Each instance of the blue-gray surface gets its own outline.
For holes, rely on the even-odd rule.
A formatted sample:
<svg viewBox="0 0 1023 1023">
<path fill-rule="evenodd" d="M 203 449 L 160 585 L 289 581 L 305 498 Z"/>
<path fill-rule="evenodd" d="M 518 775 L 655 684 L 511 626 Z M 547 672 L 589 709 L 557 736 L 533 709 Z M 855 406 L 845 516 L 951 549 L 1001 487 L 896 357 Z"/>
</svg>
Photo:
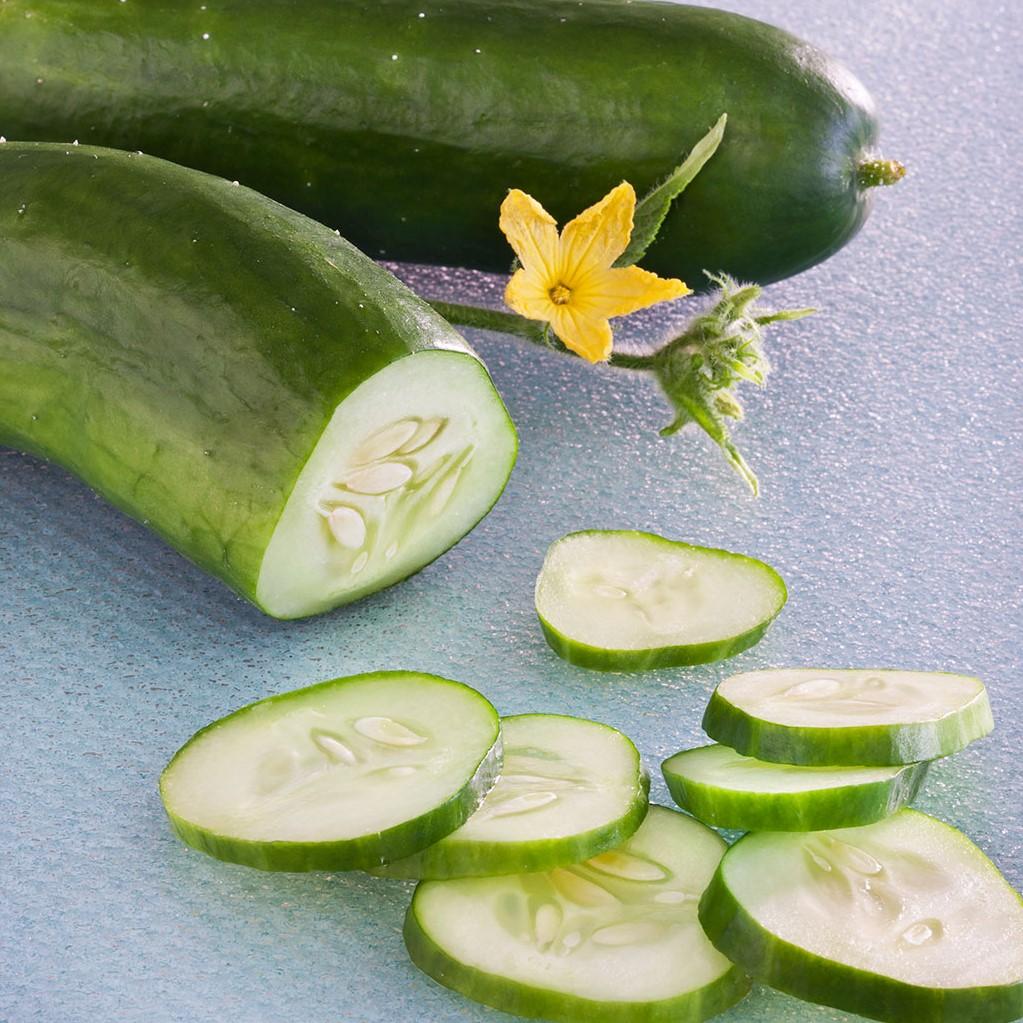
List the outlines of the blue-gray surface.
<svg viewBox="0 0 1023 1023">
<path fill-rule="evenodd" d="M 822 315 L 791 327 L 770 346 L 775 369 L 768 391 L 751 397 L 739 440 L 760 475 L 764 496 L 755 501 L 701 436 L 657 439 L 667 410 L 646 382 L 489 336 L 476 338 L 521 431 L 521 458 L 508 490 L 491 516 L 451 553 L 411 581 L 349 609 L 294 625 L 266 620 L 53 466 L 0 450 L 0 1018 L 8 1023 L 107 1021 L 444 1021 L 506 1018 L 441 989 L 410 966 L 399 934 L 409 886 L 357 876 L 275 876 L 221 864 L 188 850 L 169 835 L 154 784 L 165 761 L 196 728 L 245 702 L 315 680 L 380 667 L 412 667 L 460 678 L 480 688 L 505 712 L 556 709 L 608 721 L 635 737 L 654 773 L 664 755 L 700 740 L 701 709 L 715 681 L 738 669 L 780 664 L 910 665 L 977 672 L 989 685 L 999 726 L 991 737 L 933 770 L 918 805 L 967 830 L 1019 888 L 1023 883 L 1020 747 L 1023 743 L 1023 680 L 1020 675 L 1023 400 L 1020 283 L 1019 117 L 1021 21 L 1017 5 L 942 0 L 731 0 L 732 8 L 788 27 L 846 59 L 874 93 L 885 114 L 884 150 L 909 164 L 910 177 L 881 199 L 861 237 L 824 266 L 769 290 L 774 303 L 820 305 Z M 608 676 L 569 667 L 547 650 L 533 616 L 531 587 L 545 547 L 565 531 L 588 526 L 632 526 L 755 554 L 778 566 L 790 585 L 790 604 L 764 642 L 730 663 L 692 670 Z M 733 1021 L 848 1020 L 848 1016 L 760 989 L 722 1019 Z M 495 281 L 417 273 L 417 285 L 464 296 Z M 627 330 L 634 339 L 681 320 L 685 310 L 671 310 Z"/>
</svg>

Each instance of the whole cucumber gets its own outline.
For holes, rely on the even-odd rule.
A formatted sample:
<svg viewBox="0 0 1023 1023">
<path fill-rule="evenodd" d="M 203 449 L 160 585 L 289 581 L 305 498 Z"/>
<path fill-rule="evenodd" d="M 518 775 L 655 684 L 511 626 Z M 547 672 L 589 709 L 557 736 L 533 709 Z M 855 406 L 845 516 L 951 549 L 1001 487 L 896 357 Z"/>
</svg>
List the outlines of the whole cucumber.
<svg viewBox="0 0 1023 1023">
<path fill-rule="evenodd" d="M 626 178 L 642 193 L 670 171 L 724 111 L 730 119 L 722 148 L 672 211 L 644 266 L 702 288 L 704 268 L 763 283 L 790 276 L 830 256 L 853 236 L 868 214 L 870 187 L 899 177 L 899 165 L 874 157 L 877 128 L 870 97 L 850 72 L 813 47 L 770 25 L 718 10 L 636 0 L 223 0 L 206 4 L 165 0 L 6 0 L 0 6 L 0 133 L 10 138 L 91 143 L 144 151 L 241 182 L 336 228 L 374 257 L 504 270 L 512 256 L 497 228 L 497 209 L 508 187 L 525 188 L 564 221 Z"/>
<path fill-rule="evenodd" d="M 388 273 L 329 229 L 231 182 L 145 156 L 82 146 L 7 142 L 0 145 L 0 443 L 55 460 L 272 616 L 291 618 L 323 611 L 394 582 L 426 564 L 472 528 L 498 498 L 515 459 L 515 431 L 483 365 L 450 326 Z"/>
</svg>

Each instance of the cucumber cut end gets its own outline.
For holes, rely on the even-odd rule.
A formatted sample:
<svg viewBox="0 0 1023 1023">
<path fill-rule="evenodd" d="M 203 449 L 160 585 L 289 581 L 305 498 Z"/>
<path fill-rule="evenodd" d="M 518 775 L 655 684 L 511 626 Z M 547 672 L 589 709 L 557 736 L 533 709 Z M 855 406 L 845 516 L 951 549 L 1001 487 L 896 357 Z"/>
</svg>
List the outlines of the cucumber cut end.
<svg viewBox="0 0 1023 1023">
<path fill-rule="evenodd" d="M 257 603 L 271 616 L 289 619 L 320 613 L 397 582 L 428 564 L 470 531 L 496 502 L 514 465 L 517 444 L 514 428 L 484 366 L 472 355 L 458 351 L 431 350 L 411 354 L 385 368 L 359 386 L 339 404 L 296 481 L 264 556 L 257 586 Z"/>
<path fill-rule="evenodd" d="M 548 642 L 557 653 L 572 663 L 605 670 L 632 670 L 701 663 L 729 657 L 757 642 L 786 602 L 786 589 L 782 578 L 767 564 L 740 554 L 696 546 L 637 531 L 590 530 L 567 535 L 550 547 L 536 585 L 536 610 Z"/>
</svg>

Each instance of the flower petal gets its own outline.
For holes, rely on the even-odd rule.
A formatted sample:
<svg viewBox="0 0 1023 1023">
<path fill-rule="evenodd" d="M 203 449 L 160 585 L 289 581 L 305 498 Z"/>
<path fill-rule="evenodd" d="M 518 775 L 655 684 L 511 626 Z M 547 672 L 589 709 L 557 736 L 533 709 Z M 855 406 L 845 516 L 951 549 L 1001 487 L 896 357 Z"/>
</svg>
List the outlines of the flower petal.
<svg viewBox="0 0 1023 1023">
<path fill-rule="evenodd" d="M 622 182 L 597 203 L 584 211 L 566 225 L 562 231 L 559 276 L 568 286 L 573 287 L 576 280 L 594 270 L 609 268 L 627 247 L 632 233 L 636 196 L 633 186 L 627 182 Z"/>
<path fill-rule="evenodd" d="M 539 273 L 531 268 L 520 268 L 510 278 L 506 287 L 504 297 L 505 303 L 514 311 L 524 317 L 535 320 L 550 321 L 556 308 L 549 295 L 549 290 Z"/>
<path fill-rule="evenodd" d="M 607 360 L 611 354 L 613 339 L 611 327 L 606 318 L 595 318 L 582 314 L 570 304 L 562 306 L 554 306 L 554 313 L 551 319 L 551 326 L 559 338 L 569 349 L 588 361 L 594 363 Z"/>
<path fill-rule="evenodd" d="M 518 189 L 511 189 L 501 204 L 499 226 L 523 266 L 534 270 L 550 281 L 549 287 L 557 283 L 556 279 L 559 244 L 556 222 L 538 202 L 526 193 Z"/>
<path fill-rule="evenodd" d="M 680 298 L 692 292 L 680 279 L 664 279 L 651 272 L 634 266 L 591 273 L 579 284 L 573 294 L 576 304 L 591 316 L 616 317 L 665 301 Z"/>
</svg>

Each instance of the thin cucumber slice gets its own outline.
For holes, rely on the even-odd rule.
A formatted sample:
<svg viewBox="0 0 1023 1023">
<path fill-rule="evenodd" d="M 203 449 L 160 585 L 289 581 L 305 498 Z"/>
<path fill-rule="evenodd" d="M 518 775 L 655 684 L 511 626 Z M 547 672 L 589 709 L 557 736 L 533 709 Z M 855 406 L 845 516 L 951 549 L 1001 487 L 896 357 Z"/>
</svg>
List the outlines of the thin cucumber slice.
<svg viewBox="0 0 1023 1023">
<path fill-rule="evenodd" d="M 786 602 L 786 586 L 776 571 L 759 560 L 721 550 L 694 546 L 649 533 L 634 531 L 589 530 L 570 534 L 551 544 L 535 586 L 536 611 L 548 642 L 557 654 L 571 663 L 599 670 L 640 670 L 708 662 L 730 657 L 756 644 Z"/>
<path fill-rule="evenodd" d="M 853 827 L 871 823 L 895 812 L 915 797 L 928 768 L 927 762 L 903 766 L 825 768 L 776 764 L 745 757 L 725 745 L 711 745 L 679 752 L 661 764 L 668 789 L 676 803 L 708 825 L 746 831 L 806 831 Z"/>
<path fill-rule="evenodd" d="M 992 730 L 993 720 L 985 687 L 978 678 L 948 673 L 873 669 L 770 669 L 739 674 L 723 681 L 713 693 L 703 720 L 704 731 L 712 738 L 747 756 L 778 763 L 826 766 L 848 765 L 857 766 L 908 764 L 950 755 Z"/>
<path fill-rule="evenodd" d="M 893 1023 L 1005 1023 L 1023 1015 L 1023 901 L 980 850 L 958 830 L 916 811 L 903 810 L 888 819 L 860 828 L 805 834 L 764 832 L 745 836 L 726 854 L 701 902 L 699 919 L 716 946 L 757 978 L 798 997 Z"/>
<path fill-rule="evenodd" d="M 500 725 L 496 711 L 482 695 L 460 683 L 426 674 L 393 671 L 341 678 L 256 702 L 202 729 L 175 755 L 160 778 L 160 794 L 174 830 L 188 844 L 219 859 L 265 869 L 288 871 L 363 869 L 419 851 L 462 825 L 480 804 L 500 770 Z"/>
<path fill-rule="evenodd" d="M 638 829 L 647 811 L 648 780 L 642 770 L 639 754 L 632 742 L 618 730 L 589 720 L 559 715 L 529 714 L 502 719 L 504 762 L 500 778 L 479 809 L 461 828 L 415 856 L 378 868 L 374 873 L 391 877 L 432 879 L 471 876 L 490 876 L 542 870 L 579 862 L 618 846 Z"/>
<path fill-rule="evenodd" d="M 535 874 L 423 882 L 418 886 L 406 918 L 404 936 L 412 961 L 435 980 L 477 1001 L 519 1015 L 575 1023 L 686 1023 L 706 1019 L 740 1000 L 749 988 L 745 976 L 710 944 L 697 922 L 697 904 L 726 847 L 720 837 L 693 819 L 654 805 L 636 833 L 622 847 L 578 865 Z"/>
</svg>

